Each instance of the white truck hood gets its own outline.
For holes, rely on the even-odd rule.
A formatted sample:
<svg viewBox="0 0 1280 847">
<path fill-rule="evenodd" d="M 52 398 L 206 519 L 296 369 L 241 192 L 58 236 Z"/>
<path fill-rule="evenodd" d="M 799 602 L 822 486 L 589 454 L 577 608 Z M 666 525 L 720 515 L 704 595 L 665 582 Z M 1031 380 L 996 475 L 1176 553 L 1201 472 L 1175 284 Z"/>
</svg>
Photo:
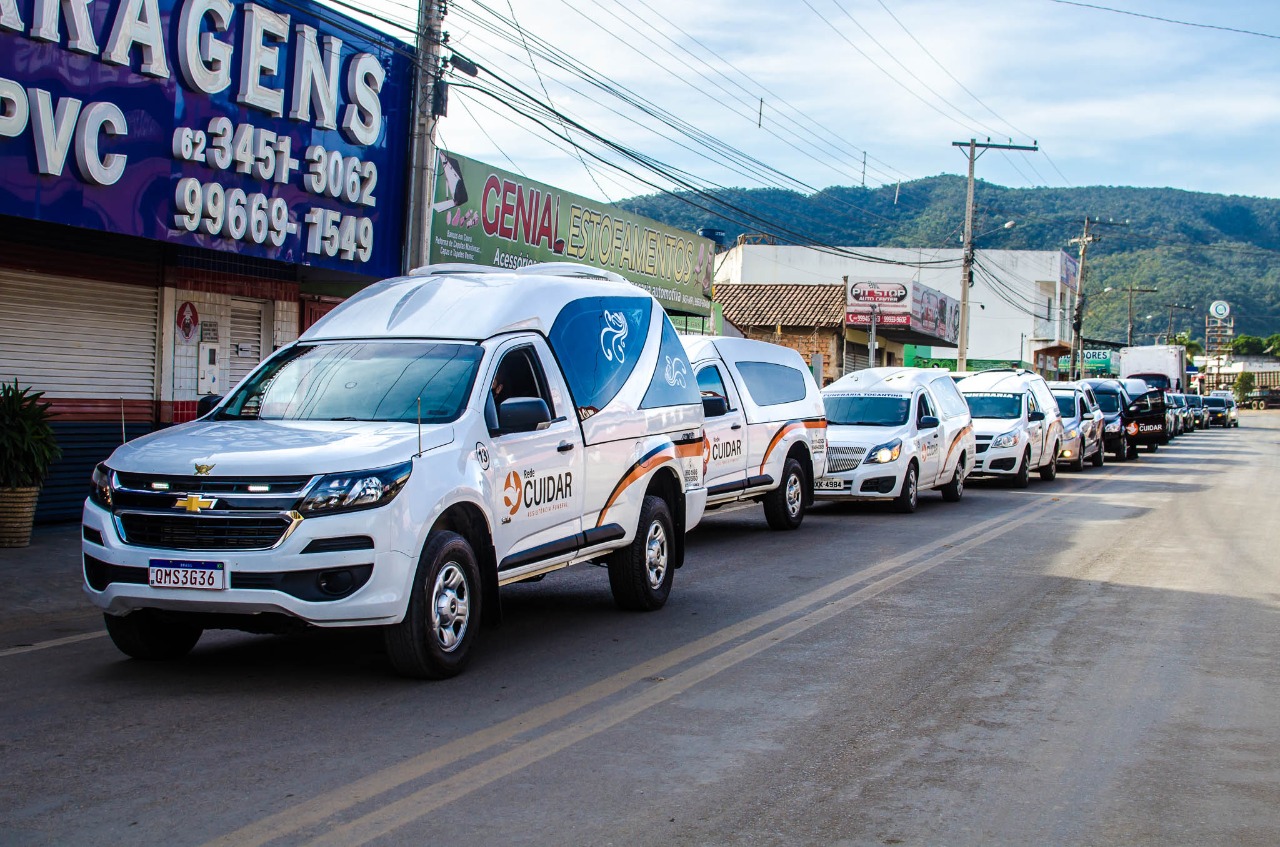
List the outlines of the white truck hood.
<svg viewBox="0 0 1280 847">
<path fill-rule="evenodd" d="M 829 424 L 827 430 L 828 444 L 832 446 L 860 446 L 869 448 L 899 438 L 905 439 L 908 434 L 908 426 L 877 426 L 833 425 Z"/>
<path fill-rule="evenodd" d="M 1013 430 L 1023 428 L 1024 424 L 1020 419 L 972 418 L 972 423 L 975 435 L 997 436 Z"/>
<path fill-rule="evenodd" d="M 192 422 L 155 432 L 120 446 L 107 461 L 108 466 L 117 471 L 171 475 L 193 476 L 196 464 L 212 466 L 211 477 L 280 475 L 299 476 L 380 468 L 409 460 L 418 450 L 418 428 L 416 424 L 381 422 L 320 421 L 245 421 Z M 423 451 L 449 444 L 454 438 L 453 425 L 423 425 L 421 433 Z"/>
</svg>

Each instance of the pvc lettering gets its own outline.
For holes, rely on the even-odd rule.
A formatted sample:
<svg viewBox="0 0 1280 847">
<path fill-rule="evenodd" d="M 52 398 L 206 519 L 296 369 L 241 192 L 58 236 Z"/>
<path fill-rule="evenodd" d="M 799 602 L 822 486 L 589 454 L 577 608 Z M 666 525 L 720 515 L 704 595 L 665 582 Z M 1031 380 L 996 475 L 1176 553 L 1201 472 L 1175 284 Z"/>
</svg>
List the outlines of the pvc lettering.
<svg viewBox="0 0 1280 847">
<path fill-rule="evenodd" d="M 77 98 L 60 98 L 55 105 L 50 92 L 35 88 L 25 90 L 13 80 L 0 78 L 0 137 L 17 137 L 31 127 L 35 149 L 38 173 L 56 177 L 62 175 L 70 150 L 74 147 L 77 172 L 84 181 L 96 185 L 112 185 L 121 179 L 128 157 L 118 154 L 101 155 L 98 142 L 104 134 L 111 137 L 128 135 L 128 126 L 123 112 L 112 102 L 94 102 L 86 106 Z"/>
</svg>

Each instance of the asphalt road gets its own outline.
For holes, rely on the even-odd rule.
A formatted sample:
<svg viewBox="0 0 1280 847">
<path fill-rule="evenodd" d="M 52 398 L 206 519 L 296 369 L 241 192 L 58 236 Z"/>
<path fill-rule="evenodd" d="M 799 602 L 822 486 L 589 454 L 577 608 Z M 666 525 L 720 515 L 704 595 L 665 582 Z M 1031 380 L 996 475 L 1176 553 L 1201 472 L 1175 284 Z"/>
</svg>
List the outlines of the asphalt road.
<svg viewBox="0 0 1280 847">
<path fill-rule="evenodd" d="M 393 677 L 374 637 L 328 632 L 289 638 L 212 633 L 180 664 L 126 661 L 101 634 L 97 617 L 66 591 L 78 566 L 66 543 L 30 574 L 0 574 L 0 680 L 0 844 L 665 845 L 1007 844 L 1276 845 L 1280 831 L 1280 413 L 1244 413 L 1240 430 L 1191 433 L 1153 455 L 1018 490 L 976 483 L 956 505 L 928 493 L 911 517 L 869 507 L 817 507 L 797 533 L 770 533 L 759 508 L 712 516 L 696 531 L 667 608 L 649 615 L 614 611 L 603 570 L 582 566 L 507 591 L 504 627 L 486 635 L 467 674 L 444 683 L 417 683 Z"/>
</svg>

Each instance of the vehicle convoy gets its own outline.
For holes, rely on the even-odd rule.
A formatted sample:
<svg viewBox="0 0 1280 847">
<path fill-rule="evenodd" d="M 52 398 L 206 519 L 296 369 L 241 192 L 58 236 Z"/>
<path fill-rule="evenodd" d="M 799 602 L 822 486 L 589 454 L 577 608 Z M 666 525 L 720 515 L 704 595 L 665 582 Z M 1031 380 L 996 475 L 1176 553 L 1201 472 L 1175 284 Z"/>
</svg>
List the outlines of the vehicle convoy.
<svg viewBox="0 0 1280 847">
<path fill-rule="evenodd" d="M 1104 466 L 1105 458 L 1103 431 L 1104 419 L 1098 405 L 1092 388 L 1088 384 L 1077 382 L 1050 382 L 1049 386 L 1057 403 L 1063 422 L 1063 438 L 1058 458 L 1058 462 L 1067 464 L 1073 471 L 1084 471 L 1086 460 L 1096 467 Z"/>
<path fill-rule="evenodd" d="M 967 403 L 972 415 L 977 454 L 972 474 L 1010 478 L 1017 487 L 1027 487 L 1030 470 L 1037 470 L 1044 481 L 1056 479 L 1058 457 L 1064 435 L 1062 420 L 1057 403 L 1045 380 L 1039 375 L 1027 370 L 996 369 L 980 372 L 959 382 L 957 386 Z"/>
<path fill-rule="evenodd" d="M 842 377 L 822 389 L 828 424 L 827 476 L 817 482 L 817 497 L 830 500 L 892 500 L 898 512 L 915 512 L 921 489 L 938 489 L 947 502 L 962 499 L 966 477 L 973 467 L 976 448 L 969 410 L 948 373 L 935 369 L 884 367 L 861 370 Z"/>
<path fill-rule="evenodd" d="M 1187 394 L 1182 396 L 1186 402 L 1191 416 L 1192 426 L 1193 429 L 1205 429 L 1208 425 L 1208 415 L 1207 410 L 1204 404 L 1204 398 L 1196 394 Z"/>
<path fill-rule="evenodd" d="M 615 603 L 624 609 L 651 610 L 664 605 L 684 554 L 684 536 L 704 511 L 702 407 L 684 349 L 664 311 L 649 294 L 614 274 L 579 265 L 547 264 L 506 271 L 463 265 L 430 266 L 365 288 L 263 362 L 204 418 L 128 442 L 97 467 L 83 517 L 85 591 L 104 612 L 107 631 L 123 653 L 142 659 L 174 659 L 190 651 L 207 627 L 272 633 L 301 625 L 382 627 L 391 664 L 405 675 L 438 679 L 463 670 L 481 624 L 497 622 L 500 587 L 584 561 L 605 562 Z"/>
<path fill-rule="evenodd" d="M 707 336 L 681 336 L 701 396 L 705 419 L 703 471 L 708 510 L 743 501 L 761 500 L 769 527 L 779 530 L 798 529 L 814 497 L 814 481 L 826 472 L 827 425 L 820 391 L 800 354 L 789 348 L 751 339 Z"/>
<path fill-rule="evenodd" d="M 1183 392 L 1186 387 L 1186 348 L 1181 345 L 1150 345 L 1125 347 L 1119 351 L 1119 375 L 1121 379 L 1139 378 L 1148 383 L 1151 387 L 1171 392 Z"/>
</svg>

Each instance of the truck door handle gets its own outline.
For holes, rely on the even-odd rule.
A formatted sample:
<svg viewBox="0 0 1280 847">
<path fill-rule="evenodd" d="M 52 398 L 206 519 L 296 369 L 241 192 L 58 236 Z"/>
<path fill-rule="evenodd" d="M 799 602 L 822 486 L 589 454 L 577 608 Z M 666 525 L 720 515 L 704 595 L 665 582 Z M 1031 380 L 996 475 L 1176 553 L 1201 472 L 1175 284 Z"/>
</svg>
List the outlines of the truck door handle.
<svg viewBox="0 0 1280 847">
<path fill-rule="evenodd" d="M 731 426 L 731 430 L 739 430 L 742 428 L 742 424 L 736 423 Z"/>
<path fill-rule="evenodd" d="M 574 448 L 574 444 L 570 442 L 565 441 L 560 443 L 557 449 L 558 452 L 565 453 L 570 451 Z"/>
</svg>

